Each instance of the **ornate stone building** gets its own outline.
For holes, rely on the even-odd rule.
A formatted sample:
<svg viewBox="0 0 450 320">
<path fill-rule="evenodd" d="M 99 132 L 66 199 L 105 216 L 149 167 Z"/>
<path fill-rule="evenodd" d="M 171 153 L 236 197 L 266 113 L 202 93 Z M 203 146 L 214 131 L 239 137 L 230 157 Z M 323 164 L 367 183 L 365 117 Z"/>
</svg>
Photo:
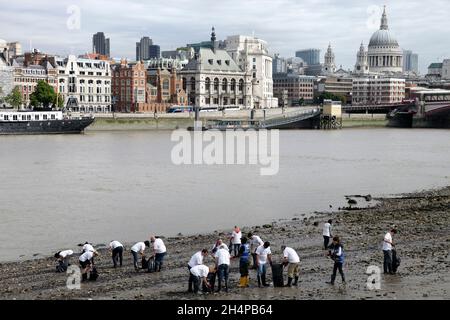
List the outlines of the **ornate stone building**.
<svg viewBox="0 0 450 320">
<path fill-rule="evenodd" d="M 180 71 L 183 81 L 183 88 L 186 92 L 188 97 L 189 105 L 201 107 L 211 105 L 219 106 L 228 105 L 240 105 L 247 108 L 252 108 L 252 76 L 251 72 L 244 72 L 236 63 L 226 50 L 220 49 L 216 40 L 215 32 L 213 27 L 211 38 L 211 48 L 200 47 L 194 58 Z"/>
<path fill-rule="evenodd" d="M 327 51 L 325 54 L 324 59 L 323 71 L 322 74 L 327 75 L 333 74 L 336 70 L 335 57 L 335 55 L 332 49 L 331 44 L 329 44 Z"/>
<path fill-rule="evenodd" d="M 369 73 L 368 54 L 368 53 L 363 43 L 361 43 L 360 49 L 358 53 L 357 54 L 357 61 L 355 66 L 354 73 L 357 75 L 365 75 Z"/>
<path fill-rule="evenodd" d="M 387 74 L 400 73 L 403 71 L 403 52 L 396 39 L 389 30 L 387 16 L 385 7 L 382 15 L 380 29 L 372 35 L 368 48 L 368 60 L 370 73 L 383 73 Z"/>
</svg>

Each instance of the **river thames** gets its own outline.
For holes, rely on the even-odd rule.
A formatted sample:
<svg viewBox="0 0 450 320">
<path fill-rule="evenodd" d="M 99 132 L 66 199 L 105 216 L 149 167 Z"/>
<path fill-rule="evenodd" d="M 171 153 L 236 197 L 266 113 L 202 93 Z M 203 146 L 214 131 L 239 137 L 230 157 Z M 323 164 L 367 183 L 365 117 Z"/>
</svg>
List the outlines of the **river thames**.
<svg viewBox="0 0 450 320">
<path fill-rule="evenodd" d="M 283 218 L 303 217 L 314 211 L 325 211 L 345 205 L 344 194 L 369 194 L 379 196 L 416 191 L 450 185 L 450 130 L 392 129 L 350 129 L 335 131 L 280 131 L 279 174 L 261 177 L 259 165 L 218 165 L 212 166 L 174 165 L 171 160 L 171 151 L 176 143 L 170 140 L 171 131 L 97 132 L 89 132 L 83 135 L 0 136 L 1 173 L 0 200 L 0 225 L 1 261 L 24 259 L 34 256 L 49 255 L 53 250 L 76 247 L 78 243 L 90 241 L 96 244 L 104 244 L 114 239 L 127 243 L 148 239 L 150 234 L 169 236 L 202 233 L 223 229 L 231 230 L 234 225 L 245 226 L 259 225 Z"/>
</svg>

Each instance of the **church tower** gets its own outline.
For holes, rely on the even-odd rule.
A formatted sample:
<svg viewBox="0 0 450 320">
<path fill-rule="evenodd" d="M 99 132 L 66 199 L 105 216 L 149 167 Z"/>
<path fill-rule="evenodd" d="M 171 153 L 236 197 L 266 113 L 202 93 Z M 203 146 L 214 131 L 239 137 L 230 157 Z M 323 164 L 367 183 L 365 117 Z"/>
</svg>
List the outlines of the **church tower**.
<svg viewBox="0 0 450 320">
<path fill-rule="evenodd" d="M 357 61 L 355 67 L 354 73 L 357 74 L 367 74 L 369 73 L 368 54 L 363 43 L 361 43 L 360 49 L 358 53 L 357 54 Z"/>
<path fill-rule="evenodd" d="M 331 44 L 329 44 L 327 51 L 325 54 L 325 62 L 323 68 L 323 73 L 326 74 L 333 74 L 336 70 L 335 60 L 335 56 L 332 49 Z"/>
</svg>

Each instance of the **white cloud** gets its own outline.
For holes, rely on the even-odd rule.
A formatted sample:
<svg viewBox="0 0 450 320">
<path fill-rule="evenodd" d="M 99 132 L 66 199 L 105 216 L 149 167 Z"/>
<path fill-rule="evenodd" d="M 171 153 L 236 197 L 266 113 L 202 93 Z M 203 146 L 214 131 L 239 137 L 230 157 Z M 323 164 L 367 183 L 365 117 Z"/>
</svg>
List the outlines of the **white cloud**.
<svg viewBox="0 0 450 320">
<path fill-rule="evenodd" d="M 357 50 L 361 41 L 367 44 L 373 31 L 366 26 L 369 19 L 380 19 L 368 15 L 367 10 L 370 6 L 381 6 L 387 3 L 390 28 L 402 47 L 419 53 L 421 70 L 425 72 L 427 64 L 444 57 L 450 57 L 450 43 L 445 41 L 450 25 L 446 16 L 450 9 L 450 2 L 446 0 L 430 0 L 425 4 L 420 0 L 287 0 L 151 0 L 108 1 L 104 0 L 62 0 L 58 1 L 44 0 L 39 1 L 27 0 L 16 1 L 0 0 L 0 37 L 10 41 L 19 40 L 27 50 L 31 39 L 33 46 L 43 50 L 61 54 L 86 52 L 91 50 L 91 36 L 98 31 L 103 31 L 111 40 L 112 54 L 117 57 L 134 57 L 135 49 L 135 42 L 145 35 L 149 36 L 165 50 L 171 49 L 190 43 L 209 39 L 210 27 L 215 24 L 220 40 L 231 34 L 250 34 L 254 31 L 256 36 L 268 41 L 273 52 L 278 52 L 285 56 L 293 56 L 297 49 L 313 47 L 321 48 L 323 54 L 329 42 L 334 46 L 337 63 L 347 68 L 353 67 Z M 66 23 L 68 16 L 66 10 L 69 5 L 77 5 L 81 10 L 81 30 L 67 30 Z"/>
</svg>

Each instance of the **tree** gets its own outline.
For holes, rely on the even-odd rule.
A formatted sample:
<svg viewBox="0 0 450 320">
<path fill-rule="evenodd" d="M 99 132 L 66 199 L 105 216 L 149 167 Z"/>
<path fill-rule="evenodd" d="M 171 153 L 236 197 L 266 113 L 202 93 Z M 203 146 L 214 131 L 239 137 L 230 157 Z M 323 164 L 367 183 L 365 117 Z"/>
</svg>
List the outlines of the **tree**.
<svg viewBox="0 0 450 320">
<path fill-rule="evenodd" d="M 3 90 L 1 86 L 0 89 L 0 103 L 4 103 L 3 102 L 5 98 L 4 96 L 3 98 Z"/>
<path fill-rule="evenodd" d="M 36 109 L 42 108 L 46 109 L 49 108 L 50 104 L 51 104 L 55 103 L 56 99 L 56 94 L 52 86 L 51 86 L 46 82 L 42 80 L 38 81 L 38 82 L 34 92 L 30 95 L 30 102 L 32 106 Z"/>
<path fill-rule="evenodd" d="M 20 91 L 19 87 L 16 86 L 12 91 L 4 100 L 14 108 L 20 109 L 18 108 L 23 104 L 22 95 Z"/>
<path fill-rule="evenodd" d="M 322 92 L 322 93 L 314 98 L 314 104 L 322 104 L 324 100 L 326 100 L 341 101 L 344 105 L 346 102 L 346 98 L 340 95 L 336 95 L 332 93 L 328 92 Z"/>
<path fill-rule="evenodd" d="M 55 98 L 55 102 L 54 105 L 58 108 L 56 109 L 60 109 L 64 108 L 64 97 L 60 94 L 56 94 Z"/>
</svg>

